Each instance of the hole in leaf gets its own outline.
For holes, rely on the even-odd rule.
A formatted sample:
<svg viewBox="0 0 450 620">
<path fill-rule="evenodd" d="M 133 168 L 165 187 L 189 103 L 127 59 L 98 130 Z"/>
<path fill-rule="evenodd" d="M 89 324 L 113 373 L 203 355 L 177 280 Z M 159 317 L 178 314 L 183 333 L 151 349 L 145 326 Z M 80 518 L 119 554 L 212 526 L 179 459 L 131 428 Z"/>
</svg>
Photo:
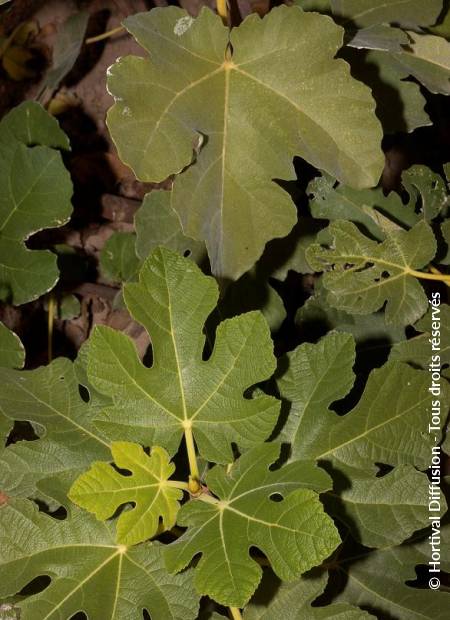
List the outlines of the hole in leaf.
<svg viewBox="0 0 450 620">
<path fill-rule="evenodd" d="M 35 427 L 30 423 L 26 421 L 16 421 L 10 433 L 6 442 L 7 446 L 21 440 L 32 441 L 39 439 L 39 435 L 36 432 L 38 428 L 42 428 L 42 434 L 45 434 L 44 429 L 35 423 Z"/>
<path fill-rule="evenodd" d="M 113 469 L 121 475 L 125 477 L 130 477 L 133 475 L 131 471 L 126 469 L 119 468 L 114 462 L 110 463 L 110 464 Z"/>
<path fill-rule="evenodd" d="M 145 367 L 150 368 L 152 367 L 153 363 L 153 350 L 151 344 L 147 349 L 143 357 L 142 362 Z"/>
<path fill-rule="evenodd" d="M 81 399 L 86 403 L 88 403 L 90 400 L 90 395 L 89 391 L 86 387 L 86 386 L 79 384 L 78 388 Z"/>
<path fill-rule="evenodd" d="M 63 520 L 67 518 L 67 511 L 64 506 L 60 506 L 53 511 L 47 503 L 37 498 L 33 500 L 38 507 L 39 511 L 44 513 L 48 515 L 57 520 Z"/>
<path fill-rule="evenodd" d="M 415 567 L 416 577 L 417 578 L 408 580 L 404 583 L 408 586 L 417 589 L 429 588 L 428 581 L 430 576 L 429 573 L 429 567 L 422 565 L 418 565 Z"/>
<path fill-rule="evenodd" d="M 192 253 L 190 249 L 186 249 L 183 254 L 184 257 L 187 258 L 192 254 L 190 253 Z"/>
<path fill-rule="evenodd" d="M 283 501 L 283 496 L 279 493 L 274 493 L 269 496 L 269 497 L 271 501 L 278 503 L 282 501 Z"/>
<path fill-rule="evenodd" d="M 108 520 L 108 521 L 112 521 L 116 519 L 124 512 L 132 510 L 136 507 L 136 503 L 134 502 L 129 502 L 119 505 L 116 510 L 111 516 Z"/>
<path fill-rule="evenodd" d="M 391 466 L 387 464 L 381 463 L 375 463 L 375 464 L 378 468 L 378 470 L 376 474 L 376 477 L 380 478 L 386 475 L 391 472 L 394 468 Z"/>
<path fill-rule="evenodd" d="M 37 577 L 31 581 L 19 592 L 19 596 L 27 596 L 39 593 L 46 589 L 51 583 L 51 578 L 47 575 L 43 575 Z"/>
</svg>

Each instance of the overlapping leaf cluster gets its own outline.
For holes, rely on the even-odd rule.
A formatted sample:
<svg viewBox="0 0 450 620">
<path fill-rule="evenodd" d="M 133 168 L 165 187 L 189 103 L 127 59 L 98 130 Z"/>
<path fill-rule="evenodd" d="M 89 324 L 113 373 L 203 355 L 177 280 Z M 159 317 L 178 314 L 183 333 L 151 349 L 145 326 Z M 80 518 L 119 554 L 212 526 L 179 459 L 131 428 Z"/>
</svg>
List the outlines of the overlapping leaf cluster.
<svg viewBox="0 0 450 620">
<path fill-rule="evenodd" d="M 2 460 L 4 492 L 10 496 L 41 499 L 51 506 L 65 505 L 69 515 L 61 521 L 37 513 L 27 499 L 8 499 L 1 513 L 5 540 L 12 540 L 11 518 L 23 532 L 36 531 L 36 536 L 24 536 L 24 546 L 11 546 L 3 564 L 8 577 L 2 584 L 3 596 L 10 596 L 53 566 L 50 586 L 18 605 L 25 618 L 37 608 L 41 614 L 88 612 L 94 617 L 135 616 L 140 606 L 157 617 L 196 617 L 199 594 L 206 594 L 219 603 L 237 608 L 248 604 L 263 574 L 257 557 L 266 557 L 275 575 L 289 583 L 330 556 L 340 543 L 338 531 L 320 502 L 318 493 L 324 493 L 325 507 L 366 546 L 387 548 L 398 545 L 427 524 L 426 474 L 433 439 L 421 431 L 426 421 L 429 398 L 427 373 L 395 360 L 372 372 L 358 406 L 341 418 L 329 409 L 331 403 L 344 397 L 352 386 L 355 351 L 353 336 L 332 332 L 315 345 L 301 345 L 279 364 L 285 369 L 278 381 L 280 394 L 290 408 L 276 441 L 265 443 L 278 421 L 279 401 L 260 393 L 248 399 L 243 391 L 270 376 L 275 367 L 267 324 L 259 313 L 242 314 L 219 325 L 209 359 L 201 359 L 205 344 L 202 327 L 217 298 L 217 286 L 189 260 L 167 250 L 155 250 L 144 263 L 139 282 L 126 285 L 124 296 L 130 310 L 152 336 L 153 362 L 149 369 L 140 361 L 133 343 L 124 334 L 97 327 L 85 354 L 75 366 L 63 358 L 35 371 L 2 370 L 0 404 L 6 431 L 9 420 L 30 420 L 39 438 L 3 448 Z M 169 457 L 177 451 L 183 435 L 188 448 L 196 444 L 200 456 L 217 465 L 201 477 L 201 486 L 193 489 L 191 483 L 174 480 L 175 467 Z M 273 466 L 280 456 L 280 440 L 291 447 L 289 463 Z M 166 529 L 174 540 L 162 547 L 150 540 Z M 350 589 L 340 596 L 351 605 L 357 604 L 360 593 Z M 394 469 L 382 478 L 376 476 L 376 463 L 388 464 Z M 90 389 L 89 402 L 84 402 L 76 388 L 79 381 Z M 101 586 L 104 602 L 95 604 L 91 593 Z M 287 604 L 283 589 L 269 605 Z M 199 553 L 201 558 L 196 566 L 176 577 Z M 192 598 L 181 597 L 180 588 L 190 583 Z M 450 404 L 450 392 L 444 384 L 442 406 Z M 74 503 L 95 514 L 103 526 L 81 511 Z M 408 605 L 413 608 L 420 593 L 411 591 Z M 188 529 L 180 536 L 171 530 L 176 523 Z M 72 565 L 83 546 L 92 550 Z M 336 609 L 348 609 L 359 618 L 357 608 L 338 604 Z M 236 461 L 230 445 L 234 444 L 242 454 Z M 248 607 L 249 618 L 257 608 L 257 601 Z M 394 586 L 392 606 L 401 585 Z M 302 591 L 302 577 L 295 587 Z"/>
</svg>

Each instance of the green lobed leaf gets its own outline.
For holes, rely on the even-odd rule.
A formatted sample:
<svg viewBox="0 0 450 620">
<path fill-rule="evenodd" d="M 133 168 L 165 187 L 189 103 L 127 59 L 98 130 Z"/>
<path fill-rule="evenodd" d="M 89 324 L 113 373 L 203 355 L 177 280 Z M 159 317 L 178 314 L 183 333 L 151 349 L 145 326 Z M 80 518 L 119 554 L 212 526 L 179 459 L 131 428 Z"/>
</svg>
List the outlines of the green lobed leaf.
<svg viewBox="0 0 450 620">
<path fill-rule="evenodd" d="M 17 496 L 43 497 L 36 487 L 39 482 L 49 476 L 69 474 L 69 483 L 94 460 L 108 460 L 110 456 L 109 443 L 103 434 L 93 427 L 92 421 L 98 410 L 96 406 L 83 401 L 79 393 L 79 386 L 74 366 L 68 359 L 58 358 L 47 366 L 34 370 L 20 371 L 0 368 L 0 418 L 5 426 L 6 435 L 12 427 L 14 420 L 31 422 L 35 431 L 40 438 L 33 441 L 19 441 L 0 451 L 0 485 L 3 490 Z"/>
<path fill-rule="evenodd" d="M 445 183 L 441 176 L 435 173 L 427 166 L 415 165 L 402 173 L 402 184 L 409 195 L 409 205 L 414 205 L 419 218 L 425 219 L 425 221 L 429 222 L 443 213 L 449 202 L 448 191 Z"/>
<path fill-rule="evenodd" d="M 311 572 L 290 583 L 274 583 L 266 573 L 254 598 L 246 608 L 243 616 L 244 620 L 288 620 L 366 620 L 376 617 L 363 610 L 345 603 L 336 603 L 322 607 L 312 605 L 323 592 L 326 586 L 327 578 L 327 572 L 317 573 Z M 268 593 L 273 594 L 269 599 Z"/>
<path fill-rule="evenodd" d="M 431 121 L 425 109 L 426 100 L 421 92 L 420 85 L 409 79 L 410 70 L 399 62 L 395 55 L 389 51 L 371 50 L 357 50 L 347 47 L 342 50 L 341 55 L 351 66 L 352 76 L 367 85 L 372 91 L 376 104 L 376 114 L 382 124 L 385 133 L 395 133 L 399 131 L 411 131 L 418 127 L 431 125 Z"/>
<path fill-rule="evenodd" d="M 279 401 L 266 395 L 248 399 L 243 396 L 246 389 L 270 377 L 275 367 L 272 343 L 267 323 L 259 312 L 251 312 L 222 322 L 217 329 L 213 352 L 207 361 L 201 360 L 205 342 L 203 331 L 205 321 L 214 308 L 218 297 L 217 283 L 211 278 L 203 275 L 195 263 L 161 247 L 152 253 L 141 269 L 139 283 L 130 283 L 124 286 L 124 299 L 132 316 L 147 329 L 152 342 L 153 366 L 147 369 L 139 360 L 134 343 L 124 334 L 105 327 L 96 327 L 90 340 L 88 355 L 88 373 L 91 384 L 101 393 L 111 397 L 114 403 L 96 421 L 96 426 L 113 439 L 134 441 L 146 445 L 161 445 L 172 455 L 177 450 L 184 431 L 192 432 L 200 454 L 208 461 L 226 463 L 233 461 L 231 444 L 235 443 L 244 450 L 266 439 L 275 425 L 279 412 Z"/>
<path fill-rule="evenodd" d="M 0 321 L 0 367 L 15 368 L 20 368 L 24 365 L 25 359 L 25 350 L 19 337 L 14 332 L 10 330 Z"/>
<path fill-rule="evenodd" d="M 294 462 L 272 472 L 269 467 L 278 458 L 280 447 L 275 444 L 262 444 L 239 458 L 229 470 L 216 465 L 205 477 L 209 490 L 220 499 L 216 504 L 192 500 L 183 506 L 178 515 L 178 524 L 189 529 L 165 550 L 166 565 L 170 571 L 180 571 L 199 553 L 201 558 L 196 567 L 194 582 L 198 592 L 209 596 L 222 605 L 241 607 L 247 603 L 260 581 L 262 570 L 249 553 L 251 547 L 256 547 L 267 556 L 274 571 L 281 579 L 291 580 L 327 558 L 341 541 L 331 519 L 324 511 L 316 493 L 304 487 L 302 480 L 310 480 L 311 463 Z M 273 495 L 282 496 L 281 501 L 272 501 Z"/>
<path fill-rule="evenodd" d="M 450 265 L 450 219 L 446 219 L 441 225 L 441 233 L 446 245 L 446 252 L 444 256 L 438 258 L 438 263 L 445 265 Z"/>
<path fill-rule="evenodd" d="M 40 105 L 32 101 L 26 101 L 14 108 L 3 117 L 0 124 L 2 138 L 7 142 L 16 140 L 28 146 L 33 146 L 37 145 L 50 147 L 55 149 L 70 150 L 70 143 L 68 137 L 60 127 L 58 121 L 52 116 Z"/>
<path fill-rule="evenodd" d="M 96 518 L 103 521 L 113 516 L 120 506 L 132 502 L 135 507 L 122 513 L 117 522 L 117 541 L 122 544 L 133 545 L 151 538 L 157 533 L 160 518 L 165 531 L 175 526 L 176 517 L 183 494 L 181 490 L 170 485 L 169 479 L 175 470 L 175 465 L 170 462 L 167 452 L 161 448 L 153 445 L 149 457 L 140 445 L 127 442 L 112 442 L 111 450 L 115 466 L 132 473 L 124 476 L 105 462 L 95 462 L 88 471 L 80 476 L 71 487 L 68 497 L 76 504 L 95 514 Z"/>
<path fill-rule="evenodd" d="M 405 329 L 400 327 L 386 325 L 383 312 L 379 312 L 368 315 L 353 315 L 331 307 L 326 300 L 326 291 L 321 284 L 320 278 L 316 283 L 314 293 L 296 313 L 295 322 L 302 336 L 310 341 L 312 336 L 322 336 L 332 330 L 352 334 L 360 350 L 369 350 L 373 352 L 374 348 L 388 348 L 405 340 Z"/>
<path fill-rule="evenodd" d="M 440 432 L 433 436 L 427 432 L 431 408 L 430 379 L 428 371 L 417 370 L 400 362 L 390 362 L 371 372 L 359 403 L 346 415 L 340 416 L 326 408 L 330 395 L 321 410 L 314 406 L 304 407 L 303 390 L 308 394 L 313 379 L 307 366 L 315 364 L 315 377 L 328 372 L 330 385 L 326 387 L 330 393 L 344 391 L 340 384 L 349 385 L 351 377 L 350 347 L 349 336 L 344 334 L 331 334 L 316 345 L 301 345 L 287 357 L 290 364 L 278 382 L 281 395 L 292 403 L 291 417 L 296 420 L 295 434 L 291 433 L 292 449 L 297 458 L 317 460 L 332 463 L 335 468 L 350 467 L 370 475 L 376 473 L 375 463 L 382 463 L 393 466 L 408 464 L 424 470 L 430 465 L 431 449 L 440 439 Z M 331 357 L 331 346 L 335 341 L 347 346 L 347 368 L 341 371 L 341 359 Z M 450 391 L 447 385 L 442 384 L 441 404 L 443 412 L 449 403 Z M 320 352 L 324 350 L 325 361 L 321 363 Z M 331 358 L 334 367 L 330 367 L 327 357 Z"/>
<path fill-rule="evenodd" d="M 72 211 L 71 201 L 72 187 L 70 177 L 63 164 L 60 153 L 52 147 L 67 148 L 67 140 L 55 121 L 38 104 L 26 102 L 4 117 L 0 123 L 0 299 L 11 299 L 12 303 L 19 305 L 34 299 L 53 288 L 58 278 L 56 256 L 46 250 L 28 250 L 24 242 L 34 233 L 45 228 L 60 226 L 67 222 Z"/>
<path fill-rule="evenodd" d="M 218 308 L 218 313 L 221 319 L 232 317 L 242 313 L 257 310 L 261 311 L 269 326 L 271 331 L 277 331 L 281 326 L 286 317 L 286 310 L 282 299 L 278 293 L 271 285 L 268 281 L 269 277 L 265 272 L 264 267 L 257 263 L 254 268 L 239 278 L 236 282 L 230 283 L 223 296 L 219 301 Z"/>
<path fill-rule="evenodd" d="M 432 35 L 417 34 L 409 31 L 408 34 L 411 40 L 408 48 L 393 55 L 402 68 L 419 81 L 432 93 L 438 93 L 446 95 L 450 94 L 450 42 L 441 37 Z"/>
<path fill-rule="evenodd" d="M 400 361 L 406 362 L 416 367 L 427 369 L 432 361 L 432 356 L 436 354 L 436 350 L 433 352 L 431 340 L 434 322 L 434 328 L 439 330 L 439 343 L 437 336 L 435 344 L 439 345 L 440 365 L 450 365 L 450 307 L 446 304 L 441 304 L 437 309 L 430 306 L 427 314 L 414 325 L 415 330 L 422 333 L 403 342 L 396 343 L 391 349 L 390 359 Z"/>
<path fill-rule="evenodd" d="M 348 220 L 361 225 L 374 239 L 383 240 L 388 232 L 400 229 L 399 222 L 403 223 L 410 227 L 417 223 L 417 218 L 413 210 L 406 207 L 398 194 L 391 192 L 388 196 L 384 196 L 382 189 L 355 190 L 345 185 L 339 184 L 329 175 L 324 175 L 311 181 L 306 190 L 311 197 L 310 204 L 311 213 L 315 217 L 321 219 L 327 219 L 331 221 L 340 220 Z"/>
<path fill-rule="evenodd" d="M 448 202 L 448 193 L 443 178 L 424 166 L 416 165 L 402 173 L 402 186 L 408 194 L 408 203 L 404 204 L 399 194 L 391 191 L 386 197 L 381 188 L 356 190 L 338 182 L 327 174 L 312 180 L 308 186 L 307 191 L 310 196 L 310 210 L 314 217 L 333 221 L 346 219 L 358 224 L 375 239 L 382 240 L 391 232 L 403 229 L 409 229 L 422 220 L 429 223 L 444 212 Z"/>
<path fill-rule="evenodd" d="M 145 259 L 153 250 L 160 246 L 176 251 L 184 256 L 189 257 L 198 264 L 204 261 L 206 257 L 206 249 L 204 243 L 195 240 L 188 237 L 183 233 L 180 220 L 177 214 L 171 206 L 171 192 L 155 190 L 145 196 L 141 206 L 138 210 L 135 217 L 136 241 L 136 253 L 141 259 Z"/>
<path fill-rule="evenodd" d="M 333 415 L 329 408 L 332 403 L 344 397 L 352 387 L 355 377 L 352 369 L 355 361 L 355 349 L 354 340 L 350 334 L 331 333 L 322 339 L 317 345 L 303 344 L 287 355 L 280 364 L 282 370 L 285 366 L 287 371 L 283 373 L 277 383 L 281 394 L 290 404 L 289 414 L 281 433 L 281 439 L 291 445 L 291 458 L 302 458 L 304 432 L 303 425 L 305 420 L 315 420 L 314 424 L 320 425 L 324 414 Z"/>
<path fill-rule="evenodd" d="M 402 51 L 402 46 L 406 45 L 410 42 L 408 36 L 403 30 L 384 24 L 375 24 L 356 31 L 346 45 L 359 49 L 370 49 L 386 51 Z"/>
<path fill-rule="evenodd" d="M 185 256 L 190 258 L 200 266 L 204 266 L 207 261 L 205 244 L 186 237 L 182 231 L 180 220 L 170 204 L 170 193 L 166 191 L 153 191 L 145 197 L 142 205 L 135 216 L 136 236 L 136 251 L 141 258 L 145 258 L 159 245 L 176 251 Z M 278 273 L 273 273 L 259 262 L 253 269 L 246 273 L 234 283 L 229 283 L 223 296 L 219 301 L 219 308 L 218 313 L 222 319 L 253 310 L 261 310 L 272 330 L 278 330 L 286 316 L 285 310 L 282 299 L 267 281 L 272 274 L 276 278 Z M 312 232 L 308 239 L 311 243 L 314 238 Z M 301 256 L 294 264 L 301 264 Z M 316 224 L 315 233 L 320 228 Z"/>
<path fill-rule="evenodd" d="M 62 80 L 66 77 L 73 67 L 79 55 L 84 39 L 90 14 L 86 11 L 80 11 L 69 16 L 59 28 L 53 48 L 53 60 L 52 65 L 44 77 L 42 84 L 42 88 L 56 89 Z"/>
<path fill-rule="evenodd" d="M 78 317 L 81 313 L 81 304 L 79 299 L 73 294 L 68 293 L 63 295 L 59 300 L 58 307 L 58 318 L 61 320 L 70 320 Z"/>
<path fill-rule="evenodd" d="M 421 221 L 408 231 L 401 230 L 390 233 L 381 244 L 364 236 L 352 222 L 338 220 L 318 235 L 319 243 L 309 247 L 307 251 L 307 260 L 316 271 L 325 271 L 323 283 L 328 292 L 327 302 L 334 307 L 355 314 L 369 314 L 381 309 L 386 302 L 385 316 L 387 324 L 402 325 L 412 324 L 424 314 L 427 308 L 427 298 L 413 271 L 426 266 L 433 258 L 436 252 L 436 240 L 430 227 L 425 221 Z"/>
<path fill-rule="evenodd" d="M 268 239 L 285 236 L 295 223 L 295 210 L 288 195 L 272 179 L 294 179 L 293 155 L 301 155 L 314 165 L 357 187 L 373 186 L 378 180 L 383 164 L 380 148 L 381 130 L 373 112 L 374 105 L 369 90 L 351 78 L 347 64 L 333 58 L 342 44 L 343 30 L 326 17 L 283 6 L 274 8 L 263 20 L 253 14 L 229 35 L 219 16 L 204 8 L 195 20 L 175 6 L 129 17 L 124 24 L 151 56 L 151 60 L 134 57 L 121 58 L 111 69 L 107 86 L 117 102 L 108 114 L 108 125 L 122 160 L 131 166 L 140 180 L 157 181 L 184 170 L 175 180 L 172 195 L 172 207 L 179 214 L 185 234 L 206 243 L 213 274 L 234 280 L 250 268 L 259 257 Z M 229 40 L 233 51 L 230 59 L 225 55 Z M 153 102 L 151 109 L 145 104 L 149 97 Z M 329 90 L 330 79 L 335 87 Z"/>
<path fill-rule="evenodd" d="M 105 243 L 100 253 L 100 267 L 103 277 L 112 282 L 120 283 L 130 281 L 136 279 L 141 262 L 137 256 L 135 248 L 136 237 L 133 233 L 123 232 L 115 232 Z"/>
<path fill-rule="evenodd" d="M 443 0 L 428 0 L 426 4 L 421 0 L 331 0 L 333 14 L 344 18 L 359 26 L 367 26 L 375 24 L 390 23 L 394 23 L 406 27 L 425 26 L 434 24 L 437 20 L 442 10 L 443 4 Z"/>
<path fill-rule="evenodd" d="M 325 227 L 324 223 L 318 221 L 311 217 L 299 216 L 296 224 L 289 235 L 283 239 L 271 241 L 266 247 L 264 254 L 256 266 L 266 278 L 274 278 L 284 281 L 287 277 L 290 270 L 305 274 L 313 273 L 311 268 L 306 259 L 306 251 L 308 247 L 314 243 L 318 232 Z"/>
<path fill-rule="evenodd" d="M 22 597 L 16 602 L 22 620 L 47 620 L 70 618 L 82 611 L 92 620 L 138 620 L 142 618 L 143 609 L 147 609 L 153 620 L 196 620 L 198 609 L 198 599 L 192 585 L 192 571 L 175 576 L 169 575 L 163 565 L 162 546 L 156 543 L 130 548 L 115 543 L 113 529 L 109 525 L 96 521 L 92 516 L 77 510 L 68 519 L 61 521 L 38 512 L 36 506 L 24 500 L 10 500 L 8 504 L 0 507 L 0 532 L 2 579 L 0 585 L 0 597 L 13 596 L 34 579 L 43 575 L 50 576 L 50 584 L 42 591 L 34 595 Z"/>
<path fill-rule="evenodd" d="M 330 6 L 331 0 L 294 0 L 293 5 L 301 8 L 305 11 L 314 11 L 322 13 L 326 13 L 330 11 Z"/>
<path fill-rule="evenodd" d="M 333 492 L 327 495 L 325 505 L 328 512 L 336 516 L 350 527 L 353 538 L 367 547 L 385 547 L 399 544 L 408 539 L 416 531 L 429 526 L 429 481 L 427 475 L 418 471 L 409 465 L 400 465 L 382 477 L 369 476 L 348 470 L 340 465 L 341 484 L 336 484 Z M 444 496 L 441 495 L 441 512 L 436 514 L 441 516 L 446 512 L 447 508 Z"/>
<path fill-rule="evenodd" d="M 284 372 L 278 380 L 279 393 L 290 405 L 289 415 L 282 431 L 282 438 L 290 444 L 294 458 L 317 460 L 332 473 L 334 481 L 333 492 L 326 496 L 326 509 L 347 524 L 354 538 L 367 546 L 383 546 L 402 542 L 416 531 L 429 525 L 428 494 L 428 480 L 426 475 L 416 471 L 414 467 L 424 470 L 430 465 L 433 447 L 441 441 L 441 432 L 428 433 L 431 411 L 430 377 L 428 372 L 416 370 L 405 364 L 391 362 L 371 373 L 360 401 L 349 413 L 339 417 L 330 409 L 330 405 L 346 395 L 353 383 L 354 342 L 350 335 L 331 333 L 314 345 L 304 343 L 287 355 L 279 366 Z M 450 400 L 450 390 L 444 384 L 440 396 L 442 412 L 446 411 Z M 383 476 L 377 476 L 377 463 L 395 467 L 393 471 Z M 445 500 L 442 501 L 443 512 L 446 508 Z"/>
<path fill-rule="evenodd" d="M 450 14 L 449 7 L 444 7 L 445 9 L 444 15 L 441 14 L 438 24 L 427 29 L 431 33 L 445 38 L 448 40 L 450 37 Z"/>
<path fill-rule="evenodd" d="M 338 572 L 345 578 L 338 599 L 370 609 L 378 617 L 388 617 L 397 620 L 446 620 L 448 614 L 449 594 L 445 590 L 435 591 L 429 588 L 414 588 L 408 583 L 416 580 L 416 565 L 428 565 L 430 558 L 430 545 L 427 535 L 423 541 L 405 543 L 401 546 L 391 546 L 365 554 L 359 554 L 353 558 L 343 559 L 338 568 Z M 442 568 L 448 571 L 448 544 L 449 529 L 447 525 L 441 531 Z"/>
</svg>

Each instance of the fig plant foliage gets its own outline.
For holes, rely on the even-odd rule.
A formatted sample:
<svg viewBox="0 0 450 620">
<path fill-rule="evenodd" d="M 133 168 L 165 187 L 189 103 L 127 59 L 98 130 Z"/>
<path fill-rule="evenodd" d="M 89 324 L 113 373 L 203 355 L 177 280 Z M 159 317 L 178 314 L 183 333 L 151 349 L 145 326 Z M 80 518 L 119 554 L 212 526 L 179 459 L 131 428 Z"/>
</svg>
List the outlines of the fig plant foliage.
<svg viewBox="0 0 450 620">
<path fill-rule="evenodd" d="M 150 343 L 144 355 L 129 334 L 97 324 L 72 360 L 61 356 L 44 365 L 34 364 L 7 317 L 0 325 L 0 617 L 28 620 L 197 620 L 308 620 L 335 619 L 443 620 L 448 616 L 449 588 L 431 591 L 422 577 L 430 558 L 429 535 L 440 521 L 441 573 L 450 573 L 446 479 L 442 480 L 438 512 L 431 527 L 428 502 L 430 463 L 440 445 L 442 464 L 447 457 L 446 417 L 450 406 L 449 257 L 449 167 L 413 166 L 402 174 L 397 190 L 387 193 L 381 185 L 383 132 L 410 130 L 431 123 L 424 107 L 430 93 L 450 94 L 450 44 L 445 35 L 443 2 L 362 0 L 299 0 L 292 6 L 279 6 L 262 18 L 254 13 L 232 28 L 207 7 L 195 18 L 178 7 L 157 8 L 125 19 L 124 27 L 143 48 L 142 54 L 118 59 L 108 72 L 108 89 L 114 100 L 106 121 L 120 157 L 144 183 L 166 181 L 171 190 L 151 190 L 137 211 L 133 231 L 114 233 L 101 250 L 98 271 L 116 294 L 115 300 L 143 330 Z M 61 153 L 70 151 L 69 140 L 54 118 L 38 103 L 24 102 L 0 120 L 0 296 L 4 307 L 49 303 L 64 288 L 53 246 L 25 244 L 35 232 L 64 225 L 71 216 L 72 184 Z M 432 345 L 437 338 L 439 394 L 430 393 Z M 383 96 L 386 88 L 406 105 L 391 114 Z M 376 84 L 368 66 L 378 66 Z"/>
</svg>

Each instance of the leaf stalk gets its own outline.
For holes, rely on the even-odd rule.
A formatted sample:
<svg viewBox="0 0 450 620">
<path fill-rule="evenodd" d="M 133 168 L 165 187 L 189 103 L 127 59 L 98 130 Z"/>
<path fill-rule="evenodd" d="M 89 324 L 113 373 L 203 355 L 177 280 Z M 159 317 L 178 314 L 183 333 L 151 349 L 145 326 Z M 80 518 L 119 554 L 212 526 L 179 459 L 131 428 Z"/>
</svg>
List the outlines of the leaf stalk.
<svg viewBox="0 0 450 620">
<path fill-rule="evenodd" d="M 183 490 L 190 491 L 189 484 L 185 482 L 181 481 L 173 480 L 165 480 L 164 482 L 164 486 L 168 486 L 177 488 Z"/>
<path fill-rule="evenodd" d="M 420 279 L 425 279 L 437 281 L 441 281 L 447 284 L 450 284 L 450 275 L 446 275 L 439 272 L 435 273 L 429 273 L 423 272 L 408 268 L 406 271 L 407 274 Z"/>
<path fill-rule="evenodd" d="M 434 265 L 429 265 L 429 269 L 431 273 L 439 275 L 442 279 L 443 276 L 445 278 L 445 275 L 440 272 Z M 450 287 L 450 280 L 444 279 L 441 281 L 444 281 L 447 286 Z"/>
<path fill-rule="evenodd" d="M 217 11 L 220 17 L 221 17 L 225 24 L 228 22 L 227 0 L 216 0 L 216 5 Z"/>
<path fill-rule="evenodd" d="M 196 453 L 193 435 L 191 426 L 185 426 L 184 430 L 188 459 L 189 463 L 190 473 L 192 479 L 198 481 L 200 480 L 200 476 L 196 457 Z"/>
<path fill-rule="evenodd" d="M 242 615 L 239 609 L 234 607 L 230 607 L 229 609 L 230 611 L 230 615 L 232 619 L 233 620 L 242 620 Z"/>
<path fill-rule="evenodd" d="M 48 338 L 47 342 L 48 354 L 48 362 L 50 363 L 53 358 L 53 337 L 54 323 L 56 304 L 54 293 L 50 293 L 48 300 L 48 332 L 47 334 Z"/>
<path fill-rule="evenodd" d="M 88 45 L 98 42 L 120 33 L 124 31 L 125 27 L 122 25 L 120 26 L 93 37 L 87 38 L 85 42 Z"/>
</svg>

